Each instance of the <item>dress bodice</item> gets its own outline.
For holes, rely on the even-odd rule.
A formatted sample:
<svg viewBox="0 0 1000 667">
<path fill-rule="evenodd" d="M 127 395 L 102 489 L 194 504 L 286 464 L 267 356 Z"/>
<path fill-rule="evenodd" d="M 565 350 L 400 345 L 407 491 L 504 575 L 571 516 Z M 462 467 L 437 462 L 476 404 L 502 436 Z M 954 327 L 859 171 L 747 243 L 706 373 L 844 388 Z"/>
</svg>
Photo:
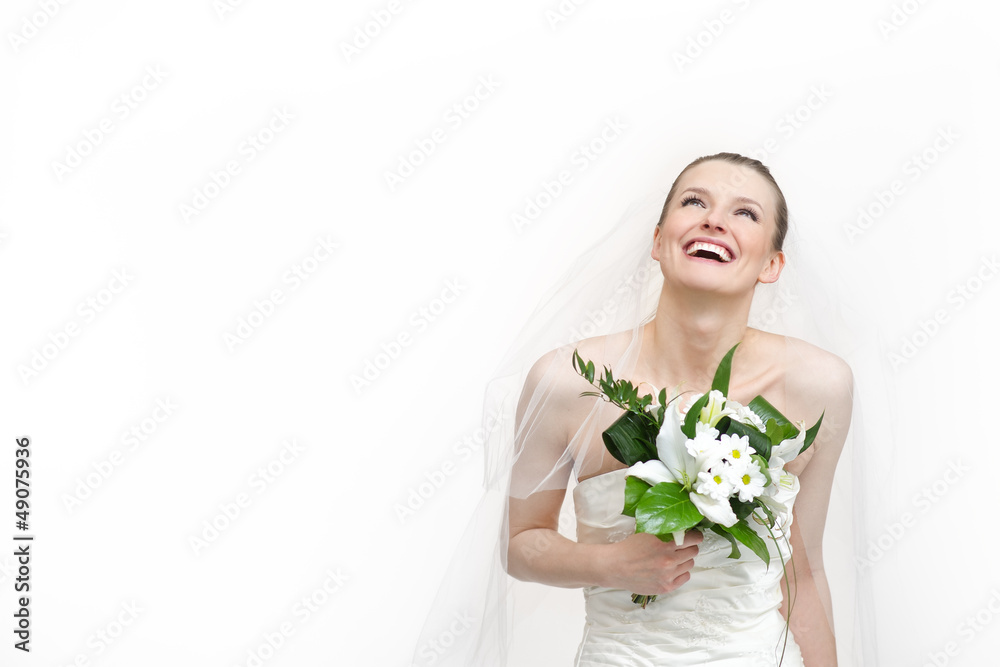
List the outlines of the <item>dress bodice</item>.
<svg viewBox="0 0 1000 667">
<path fill-rule="evenodd" d="M 772 555 L 769 568 L 750 549 L 740 545 L 741 557 L 730 559 L 731 547 L 729 541 L 711 531 L 706 531 L 688 581 L 670 593 L 662 594 L 644 608 L 632 601 L 630 591 L 595 586 L 585 587 L 586 627 L 575 665 L 581 666 L 636 665 L 711 665 L 745 667 L 777 665 L 784 646 L 783 667 L 802 667 L 802 657 L 791 633 L 785 644 L 785 622 L 778 609 L 782 600 L 780 584 L 782 575 L 781 559 L 787 561 L 791 549 L 784 539 L 773 540 L 765 528 L 750 520 L 750 525 L 763 537 Z M 577 517 L 577 542 L 605 545 L 623 540 L 635 531 L 635 519 L 622 514 L 627 468 L 585 479 L 574 488 L 573 496 Z"/>
</svg>

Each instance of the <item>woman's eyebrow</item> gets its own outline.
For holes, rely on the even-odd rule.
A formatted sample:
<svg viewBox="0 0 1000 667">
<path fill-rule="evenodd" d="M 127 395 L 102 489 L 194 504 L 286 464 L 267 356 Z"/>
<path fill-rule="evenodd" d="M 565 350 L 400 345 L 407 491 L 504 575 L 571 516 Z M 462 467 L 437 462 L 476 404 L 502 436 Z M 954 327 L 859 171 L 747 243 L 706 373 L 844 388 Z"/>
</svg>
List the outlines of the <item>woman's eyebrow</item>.
<svg viewBox="0 0 1000 667">
<path fill-rule="evenodd" d="M 709 196 L 711 193 L 707 189 L 697 186 L 692 186 L 687 188 L 682 192 L 693 191 Z M 749 197 L 741 196 L 736 196 L 736 201 L 744 202 L 753 204 L 762 209 L 764 208 L 757 202 Z"/>
</svg>

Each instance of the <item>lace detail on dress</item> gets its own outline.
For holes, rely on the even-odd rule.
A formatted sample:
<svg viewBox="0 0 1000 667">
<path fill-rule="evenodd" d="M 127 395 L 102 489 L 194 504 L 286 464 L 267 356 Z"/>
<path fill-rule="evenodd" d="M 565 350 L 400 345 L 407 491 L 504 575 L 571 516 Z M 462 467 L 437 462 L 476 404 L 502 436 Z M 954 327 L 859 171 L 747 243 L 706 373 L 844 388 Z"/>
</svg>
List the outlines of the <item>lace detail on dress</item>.
<svg viewBox="0 0 1000 667">
<path fill-rule="evenodd" d="M 779 600 L 781 595 L 780 589 L 775 589 L 774 585 L 765 574 L 763 574 L 747 585 L 745 592 L 746 596 L 755 596 L 768 593 L 772 594 L 768 597 L 772 598 L 776 590 Z"/>
<path fill-rule="evenodd" d="M 742 654 L 742 657 L 748 660 L 747 667 L 775 667 L 778 663 L 775 656 L 763 650 L 761 651 L 755 651 Z"/>
<path fill-rule="evenodd" d="M 712 606 L 707 596 L 703 595 L 698 598 L 692 612 L 678 616 L 674 621 L 675 626 L 688 632 L 681 635 L 684 639 L 685 645 L 689 647 L 717 647 L 725 644 L 730 634 L 726 629 L 733 620 L 731 616 L 721 613 L 718 608 Z"/>
<path fill-rule="evenodd" d="M 608 533 L 607 539 L 608 543 L 616 543 L 622 541 L 634 533 L 634 530 L 616 530 Z"/>
</svg>

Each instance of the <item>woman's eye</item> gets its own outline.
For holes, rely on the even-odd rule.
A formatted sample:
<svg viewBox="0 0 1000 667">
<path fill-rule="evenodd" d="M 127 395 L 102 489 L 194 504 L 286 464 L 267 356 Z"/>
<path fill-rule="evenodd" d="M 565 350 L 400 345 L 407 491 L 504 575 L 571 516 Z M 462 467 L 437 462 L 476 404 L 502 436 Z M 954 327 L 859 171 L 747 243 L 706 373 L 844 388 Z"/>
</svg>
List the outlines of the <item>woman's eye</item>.
<svg viewBox="0 0 1000 667">
<path fill-rule="evenodd" d="M 684 206 L 691 202 L 696 202 L 703 205 L 701 201 L 701 200 L 696 197 L 690 197 L 683 199 L 681 205 Z"/>
<path fill-rule="evenodd" d="M 754 211 L 747 209 L 742 209 L 737 212 L 737 214 L 744 213 L 753 220 L 756 221 L 758 220 L 758 215 Z"/>
</svg>

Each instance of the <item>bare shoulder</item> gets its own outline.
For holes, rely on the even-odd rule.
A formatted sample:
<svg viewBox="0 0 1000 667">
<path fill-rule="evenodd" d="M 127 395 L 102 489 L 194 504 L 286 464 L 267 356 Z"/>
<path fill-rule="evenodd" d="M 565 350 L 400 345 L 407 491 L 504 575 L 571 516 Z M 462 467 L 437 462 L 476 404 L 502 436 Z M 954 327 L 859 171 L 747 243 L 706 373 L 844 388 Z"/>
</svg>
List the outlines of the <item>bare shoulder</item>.
<svg viewBox="0 0 1000 667">
<path fill-rule="evenodd" d="M 574 352 L 578 353 L 583 360 L 593 362 L 596 372 L 595 377 L 600 376 L 605 365 L 613 367 L 615 362 L 626 350 L 629 338 L 627 332 L 586 338 L 574 343 L 564 345 L 549 351 L 537 359 L 528 372 L 525 382 L 525 393 L 530 393 L 540 388 L 547 392 L 565 407 L 585 405 L 579 401 L 580 392 L 594 390 L 593 386 L 579 374 L 573 360 Z"/>
<path fill-rule="evenodd" d="M 812 426 L 822 416 L 823 420 L 814 446 L 788 465 L 789 471 L 801 474 L 808 468 L 830 481 L 852 420 L 854 385 L 853 373 L 848 363 L 839 356 L 810 343 L 793 337 L 779 336 L 781 346 L 775 350 L 782 355 L 787 416 L 794 421 L 803 421 L 806 426 Z M 816 465 L 809 464 L 813 458 L 822 462 Z"/>
<path fill-rule="evenodd" d="M 820 430 L 820 445 L 825 445 L 829 442 L 841 443 L 852 420 L 854 389 L 854 376 L 849 364 L 837 355 L 800 339 L 781 336 L 781 347 L 776 350 L 783 360 L 784 392 L 788 417 L 796 421 L 803 420 L 810 426 L 823 415 L 823 426 Z M 833 451 L 840 449 L 838 444 Z"/>
<path fill-rule="evenodd" d="M 854 383 L 853 372 L 849 364 L 840 357 L 811 343 L 792 337 L 783 337 L 785 342 L 786 360 L 788 367 L 787 383 L 789 388 L 835 402 L 839 402 L 852 396 Z"/>
</svg>

